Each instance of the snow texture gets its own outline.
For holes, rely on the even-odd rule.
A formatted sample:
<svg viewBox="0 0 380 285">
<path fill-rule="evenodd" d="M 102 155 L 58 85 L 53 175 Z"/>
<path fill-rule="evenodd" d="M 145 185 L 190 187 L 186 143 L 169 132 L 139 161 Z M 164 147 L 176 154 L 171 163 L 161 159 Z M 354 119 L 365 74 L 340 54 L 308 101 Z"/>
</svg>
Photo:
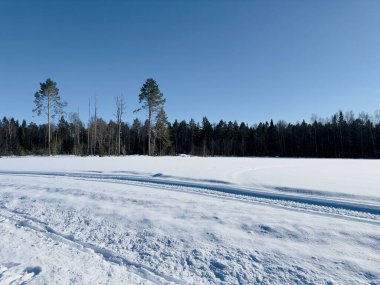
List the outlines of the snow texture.
<svg viewBox="0 0 380 285">
<path fill-rule="evenodd" d="M 371 160 L 270 159 L 240 158 L 158 157 L 131 156 L 127 157 L 22 157 L 0 158 L 0 284 L 380 284 L 380 193 L 379 161 Z"/>
</svg>

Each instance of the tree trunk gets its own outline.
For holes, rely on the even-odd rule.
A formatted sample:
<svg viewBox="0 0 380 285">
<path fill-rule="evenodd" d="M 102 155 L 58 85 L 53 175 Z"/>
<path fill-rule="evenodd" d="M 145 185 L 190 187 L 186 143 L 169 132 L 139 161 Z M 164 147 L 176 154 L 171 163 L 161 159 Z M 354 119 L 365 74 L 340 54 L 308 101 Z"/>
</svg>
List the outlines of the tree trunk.
<svg viewBox="0 0 380 285">
<path fill-rule="evenodd" d="M 88 139 L 87 144 L 87 155 L 90 155 L 90 117 L 91 119 L 90 112 L 91 112 L 90 109 L 90 97 L 89 99 L 89 114 L 88 121 L 87 134 L 88 138 L 86 139 Z"/>
<path fill-rule="evenodd" d="M 77 125 L 77 155 L 79 155 L 80 141 L 80 127 L 81 126 Z"/>
<path fill-rule="evenodd" d="M 50 157 L 51 154 L 51 123 L 50 106 L 50 93 L 48 96 L 48 151 Z"/>
<path fill-rule="evenodd" d="M 118 130 L 118 156 L 120 156 L 121 144 L 121 119 L 119 119 Z"/>
<path fill-rule="evenodd" d="M 97 143 L 98 139 L 97 138 L 97 100 L 95 97 L 95 114 L 94 118 L 95 116 L 94 132 L 94 149 L 93 154 L 96 155 Z"/>
<path fill-rule="evenodd" d="M 151 108 L 149 108 L 148 121 L 148 154 L 150 157 L 151 153 L 151 122 L 152 112 Z"/>
</svg>

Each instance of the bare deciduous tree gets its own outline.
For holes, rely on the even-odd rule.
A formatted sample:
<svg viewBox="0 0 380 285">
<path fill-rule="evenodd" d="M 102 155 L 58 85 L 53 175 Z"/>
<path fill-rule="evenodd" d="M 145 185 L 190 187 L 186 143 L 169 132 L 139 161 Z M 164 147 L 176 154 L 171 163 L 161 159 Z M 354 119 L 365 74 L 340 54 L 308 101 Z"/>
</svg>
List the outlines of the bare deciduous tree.
<svg viewBox="0 0 380 285">
<path fill-rule="evenodd" d="M 118 97 L 115 98 L 116 108 L 116 114 L 115 114 L 117 126 L 117 155 L 120 155 L 121 153 L 121 130 L 122 120 L 125 110 L 125 103 L 123 97 L 116 96 Z"/>
<path fill-rule="evenodd" d="M 79 155 L 80 153 L 80 133 L 83 126 L 81 119 L 80 121 L 79 113 L 77 112 L 73 113 L 71 113 L 69 117 L 70 123 L 71 123 L 73 127 L 74 141 L 74 153 L 75 155 Z"/>
</svg>

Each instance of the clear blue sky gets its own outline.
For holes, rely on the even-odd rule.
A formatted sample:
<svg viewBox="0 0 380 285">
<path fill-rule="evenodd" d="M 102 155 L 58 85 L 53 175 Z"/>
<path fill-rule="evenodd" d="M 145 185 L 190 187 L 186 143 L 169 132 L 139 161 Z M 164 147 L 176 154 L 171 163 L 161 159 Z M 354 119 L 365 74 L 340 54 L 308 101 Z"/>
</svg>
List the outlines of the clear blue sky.
<svg viewBox="0 0 380 285">
<path fill-rule="evenodd" d="M 372 112 L 380 107 L 380 1 L 372 0 L 258 1 L 168 1 L 32 1 L 2 0 L 0 6 L 0 116 L 12 116 L 40 122 L 40 118 L 33 118 L 33 93 L 39 89 L 39 83 L 50 77 L 57 82 L 63 99 L 68 102 L 67 113 L 79 110 L 82 118 L 87 120 L 87 99 L 97 97 L 100 116 L 108 120 L 114 117 L 114 96 L 124 95 L 128 106 L 125 120 L 132 121 L 132 111 L 138 107 L 138 91 L 147 77 L 156 78 L 167 100 L 166 109 L 170 120 L 194 118 L 199 121 L 205 114 L 213 123 L 221 119 L 244 121 L 250 124 L 270 119 L 292 121 L 309 120 L 313 112 L 325 118 L 340 109 Z"/>
</svg>

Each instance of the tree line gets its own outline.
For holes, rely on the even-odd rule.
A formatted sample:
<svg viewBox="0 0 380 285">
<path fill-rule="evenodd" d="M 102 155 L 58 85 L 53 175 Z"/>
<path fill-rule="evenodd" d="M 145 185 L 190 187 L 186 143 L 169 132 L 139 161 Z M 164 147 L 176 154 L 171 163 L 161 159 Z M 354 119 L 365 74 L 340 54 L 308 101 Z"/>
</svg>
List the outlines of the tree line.
<svg viewBox="0 0 380 285">
<path fill-rule="evenodd" d="M 144 122 L 137 118 L 130 123 L 124 121 L 125 103 L 122 97 L 115 97 L 115 119 L 107 121 L 97 116 L 97 106 L 86 124 L 81 120 L 78 113 L 64 114 L 63 109 L 67 104 L 61 101 L 56 83 L 50 79 L 40 85 L 40 90 L 35 93 L 35 112 L 39 115 L 46 114 L 47 123 L 38 125 L 32 122 L 28 123 L 24 120 L 20 122 L 12 118 L 3 118 L 0 122 L 0 155 L 38 155 L 61 154 L 86 155 L 129 155 L 133 154 L 150 155 L 169 155 L 184 154 L 206 156 L 249 156 L 339 158 L 378 158 L 380 154 L 380 111 L 375 112 L 374 117 L 362 112 L 357 116 L 352 112 L 338 112 L 327 119 L 319 119 L 314 115 L 310 122 L 303 121 L 295 124 L 281 121 L 274 124 L 273 120 L 253 125 L 242 123 L 221 121 L 213 124 L 205 116 L 200 123 L 193 120 L 169 122 L 164 109 L 165 100 L 155 80 L 150 78 L 143 84 L 138 98 L 142 108 L 135 111 L 146 110 L 147 118 Z M 52 123 L 54 116 L 58 116 L 58 122 Z"/>
</svg>

